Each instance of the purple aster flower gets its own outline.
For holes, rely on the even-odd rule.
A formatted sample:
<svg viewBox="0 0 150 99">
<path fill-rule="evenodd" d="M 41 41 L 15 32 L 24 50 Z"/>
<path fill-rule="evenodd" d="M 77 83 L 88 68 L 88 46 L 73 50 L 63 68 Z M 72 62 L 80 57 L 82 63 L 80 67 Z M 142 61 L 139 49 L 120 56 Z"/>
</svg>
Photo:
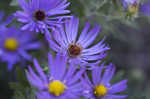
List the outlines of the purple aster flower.
<svg viewBox="0 0 150 99">
<path fill-rule="evenodd" d="M 126 10 L 127 10 L 129 14 L 137 16 L 138 12 L 139 13 L 146 15 L 150 15 L 150 2 L 147 2 L 143 4 L 141 4 L 140 0 L 122 0 L 123 5 Z"/>
<path fill-rule="evenodd" d="M 96 38 L 99 33 L 100 29 L 100 27 L 99 25 L 90 30 L 90 25 L 88 21 L 84 28 L 79 37 L 78 39 L 77 35 L 79 35 L 78 31 L 79 19 L 74 17 L 69 20 L 66 19 L 65 25 L 64 26 L 62 25 L 58 28 L 57 29 L 53 29 L 52 34 L 53 32 L 53 38 L 52 36 L 47 34 L 46 37 L 49 42 L 50 47 L 55 51 L 58 53 L 61 53 L 68 56 L 69 60 L 69 61 L 76 60 L 77 63 L 81 65 L 86 65 L 90 62 L 97 61 L 97 62 L 101 59 L 102 59 L 107 55 L 103 53 L 105 52 L 103 51 L 109 50 L 109 47 L 104 44 L 103 43 L 104 39 L 97 44 L 95 45 L 92 44 L 93 42 Z"/>
<path fill-rule="evenodd" d="M 81 86 L 82 84 L 80 80 L 82 73 L 83 75 L 84 69 L 77 71 L 76 66 L 74 66 L 74 63 L 71 63 L 69 67 L 67 65 L 67 58 L 68 57 L 57 54 L 55 59 L 53 58 L 51 54 L 49 54 L 49 71 L 50 71 L 49 75 L 45 74 L 39 64 L 35 58 L 34 61 L 34 65 L 36 70 L 38 74 L 34 73 L 32 68 L 30 66 L 29 68 L 29 72 L 27 73 L 27 77 L 30 83 L 37 88 L 38 88 L 38 91 L 36 92 L 38 99 L 79 99 L 82 93 L 82 88 Z"/>
<path fill-rule="evenodd" d="M 114 66 L 111 64 L 105 68 L 104 65 L 103 65 L 92 70 L 92 83 L 89 79 L 86 73 L 85 74 L 85 78 L 83 80 L 84 91 L 83 92 L 84 96 L 88 99 L 123 99 L 127 97 L 127 95 L 116 94 L 121 92 L 124 91 L 127 87 L 127 80 L 123 80 L 117 83 L 112 85 L 110 84 L 110 80 L 111 80 L 114 74 L 115 70 L 115 66 Z"/>
<path fill-rule="evenodd" d="M 11 28 L 4 29 L 0 29 L 0 52 L 1 50 L 0 56 L 0 60 L 3 62 L 7 62 L 8 64 L 8 70 L 11 70 L 14 64 L 16 64 L 18 62 L 22 62 L 24 59 L 31 60 L 31 56 L 26 52 L 29 50 L 39 49 L 40 45 L 39 42 L 35 42 L 33 37 L 36 35 L 32 35 L 32 33 L 28 31 L 22 31 L 15 28 L 17 27 L 9 27 Z"/>
<path fill-rule="evenodd" d="M 42 32 L 42 33 L 45 32 L 45 29 L 52 28 L 55 26 L 60 25 L 58 24 L 63 23 L 63 18 L 70 17 L 66 15 L 63 14 L 67 14 L 71 12 L 69 10 L 65 10 L 68 6 L 71 3 L 67 3 L 67 0 L 28 0 L 28 2 L 25 0 L 19 0 L 19 4 L 23 10 L 24 11 L 17 11 L 15 14 L 19 22 L 24 23 L 24 27 L 23 25 L 22 29 L 25 30 L 27 29 L 31 31 Z"/>
</svg>

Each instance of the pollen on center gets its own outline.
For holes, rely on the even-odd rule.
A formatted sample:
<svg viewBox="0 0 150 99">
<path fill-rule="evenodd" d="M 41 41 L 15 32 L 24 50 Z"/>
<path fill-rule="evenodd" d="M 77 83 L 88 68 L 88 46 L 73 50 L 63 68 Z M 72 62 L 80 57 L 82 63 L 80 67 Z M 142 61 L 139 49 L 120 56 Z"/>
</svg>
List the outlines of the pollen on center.
<svg viewBox="0 0 150 99">
<path fill-rule="evenodd" d="M 66 88 L 66 86 L 64 85 L 65 84 L 60 81 L 56 81 L 58 80 L 50 82 L 50 85 L 49 83 L 48 88 L 49 92 L 55 96 L 59 96 L 63 94 Z"/>
<path fill-rule="evenodd" d="M 18 45 L 19 45 L 17 40 L 13 38 L 9 38 L 5 40 L 4 45 L 5 49 L 6 49 L 10 51 L 15 51 L 17 49 Z"/>
<path fill-rule="evenodd" d="M 94 91 L 94 95 L 97 97 L 101 97 L 105 96 L 107 92 L 107 88 L 103 85 L 97 85 L 96 87 L 95 85 Z"/>
</svg>

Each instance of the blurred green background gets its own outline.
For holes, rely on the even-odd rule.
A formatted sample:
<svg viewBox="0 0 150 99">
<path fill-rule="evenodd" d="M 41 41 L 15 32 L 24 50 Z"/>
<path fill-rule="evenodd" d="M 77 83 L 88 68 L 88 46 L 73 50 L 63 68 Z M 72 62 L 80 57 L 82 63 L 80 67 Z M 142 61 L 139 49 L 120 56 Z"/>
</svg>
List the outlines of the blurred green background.
<svg viewBox="0 0 150 99">
<path fill-rule="evenodd" d="M 140 15 L 140 17 L 130 21 L 120 17 L 123 13 L 117 12 L 121 10 L 116 10 L 116 11 L 116 13 L 114 9 L 118 9 L 120 6 L 114 6 L 115 2 L 119 3 L 117 2 L 120 0 L 112 0 L 111 3 L 106 3 L 103 8 L 102 6 L 99 10 L 99 6 L 101 6 L 101 1 L 110 2 L 110 0 L 70 0 L 71 4 L 69 8 L 72 12 L 72 13 L 80 18 L 80 28 L 84 27 L 85 22 L 89 20 L 91 21 L 91 23 L 101 24 L 101 32 L 99 36 L 96 41 L 97 42 L 102 38 L 105 36 L 106 38 L 105 44 L 106 42 L 111 48 L 112 49 L 108 52 L 108 56 L 105 60 L 112 63 L 116 64 L 117 68 L 117 72 L 114 81 L 118 81 L 123 79 L 128 78 L 128 89 L 126 93 L 127 94 L 129 95 L 128 99 L 150 99 L 150 76 L 149 78 L 150 72 L 150 21 L 150 17 L 145 17 Z M 15 76 L 14 78 L 15 73 L 11 72 L 7 72 L 6 67 L 4 67 L 1 63 L 0 66 L 0 99 L 12 99 L 14 92 L 9 86 L 9 82 L 15 81 Z M 10 0 L 0 0 L 0 10 L 3 10 L 6 14 L 7 15 L 14 13 L 17 8 L 18 7 L 14 6 L 10 6 L 11 2 L 11 5 L 15 5 L 15 3 Z"/>
</svg>

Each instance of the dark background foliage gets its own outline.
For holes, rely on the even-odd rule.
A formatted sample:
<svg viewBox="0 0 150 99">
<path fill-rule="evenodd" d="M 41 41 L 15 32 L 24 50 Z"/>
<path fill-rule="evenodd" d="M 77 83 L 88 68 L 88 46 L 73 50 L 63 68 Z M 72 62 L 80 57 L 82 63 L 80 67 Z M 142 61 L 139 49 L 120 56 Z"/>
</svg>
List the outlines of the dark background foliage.
<svg viewBox="0 0 150 99">
<path fill-rule="evenodd" d="M 117 68 L 117 71 L 116 76 L 113 81 L 113 82 L 121 80 L 127 78 L 128 80 L 128 89 L 126 93 L 127 94 L 129 95 L 128 99 L 150 99 L 150 93 L 149 95 L 150 87 L 150 81 L 149 77 L 150 73 L 150 32 L 150 17 L 144 17 L 142 16 L 133 20 L 129 22 L 128 23 L 126 19 L 122 20 L 113 19 L 115 15 L 112 14 L 111 16 L 107 15 L 107 10 L 105 16 L 102 16 L 102 12 L 106 10 L 111 9 L 109 3 L 99 10 L 100 9 L 96 9 L 98 5 L 98 1 L 108 1 L 106 0 L 70 0 L 71 4 L 69 9 L 71 9 L 72 13 L 80 18 L 81 26 L 79 27 L 83 27 L 84 23 L 89 19 L 92 23 L 101 24 L 102 29 L 100 34 L 96 41 L 98 41 L 105 35 L 107 39 L 106 39 L 105 43 L 107 43 L 111 48 L 112 49 L 108 52 L 108 56 L 105 60 L 112 63 L 116 64 Z M 14 92 L 9 86 L 10 81 L 11 82 L 16 81 L 16 80 L 15 76 L 16 72 L 7 72 L 5 64 L 0 64 L 0 99 L 12 99 Z M 10 4 L 11 0 L 0 0 L 0 10 L 2 10 L 8 15 L 12 14 L 17 8 L 18 7 L 12 6 L 10 6 Z M 111 0 L 115 2 L 118 0 Z M 23 89 L 21 90 L 25 90 L 27 89 Z M 105 18 L 108 17 L 108 19 Z"/>
</svg>

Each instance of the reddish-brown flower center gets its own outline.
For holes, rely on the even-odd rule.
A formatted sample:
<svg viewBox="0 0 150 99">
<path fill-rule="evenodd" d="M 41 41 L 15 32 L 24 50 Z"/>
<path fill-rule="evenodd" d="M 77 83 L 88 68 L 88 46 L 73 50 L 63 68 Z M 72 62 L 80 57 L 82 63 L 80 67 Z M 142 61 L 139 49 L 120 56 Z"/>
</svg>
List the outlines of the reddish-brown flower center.
<svg viewBox="0 0 150 99">
<path fill-rule="evenodd" d="M 76 57 L 80 55 L 82 51 L 82 47 L 77 44 L 71 44 L 68 49 L 68 52 L 71 57 Z"/>
<path fill-rule="evenodd" d="M 35 12 L 34 16 L 36 20 L 41 21 L 45 20 L 46 16 L 44 11 L 39 10 Z"/>
</svg>

